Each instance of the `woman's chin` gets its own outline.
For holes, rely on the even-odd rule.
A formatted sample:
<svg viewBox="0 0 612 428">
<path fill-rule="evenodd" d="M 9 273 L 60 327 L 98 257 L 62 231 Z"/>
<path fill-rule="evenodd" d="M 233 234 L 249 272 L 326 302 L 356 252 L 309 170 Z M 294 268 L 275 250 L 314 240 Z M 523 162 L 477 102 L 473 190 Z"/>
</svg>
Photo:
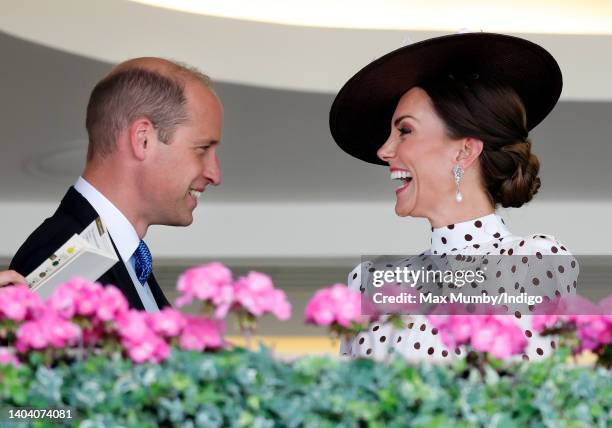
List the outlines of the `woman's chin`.
<svg viewBox="0 0 612 428">
<path fill-rule="evenodd" d="M 412 204 L 409 206 L 398 201 L 395 206 L 395 212 L 397 216 L 402 217 L 413 217 L 416 215 L 412 212 L 414 211 L 414 207 Z"/>
<path fill-rule="evenodd" d="M 402 217 L 413 217 L 417 216 L 416 212 L 416 193 L 417 189 L 415 187 L 416 183 L 412 181 L 409 186 L 405 186 L 396 190 L 396 197 L 395 212 L 397 216 Z"/>
</svg>

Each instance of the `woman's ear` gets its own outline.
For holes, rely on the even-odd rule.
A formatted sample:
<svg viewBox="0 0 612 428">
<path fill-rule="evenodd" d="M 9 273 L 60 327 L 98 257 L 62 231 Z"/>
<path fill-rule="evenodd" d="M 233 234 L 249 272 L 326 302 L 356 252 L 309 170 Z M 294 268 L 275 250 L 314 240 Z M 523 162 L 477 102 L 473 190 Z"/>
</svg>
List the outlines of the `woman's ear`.
<svg viewBox="0 0 612 428">
<path fill-rule="evenodd" d="M 460 150 L 457 155 L 456 162 L 462 165 L 464 169 L 468 168 L 477 160 L 481 153 L 483 149 L 483 142 L 477 138 L 468 137 L 461 140 Z"/>
</svg>

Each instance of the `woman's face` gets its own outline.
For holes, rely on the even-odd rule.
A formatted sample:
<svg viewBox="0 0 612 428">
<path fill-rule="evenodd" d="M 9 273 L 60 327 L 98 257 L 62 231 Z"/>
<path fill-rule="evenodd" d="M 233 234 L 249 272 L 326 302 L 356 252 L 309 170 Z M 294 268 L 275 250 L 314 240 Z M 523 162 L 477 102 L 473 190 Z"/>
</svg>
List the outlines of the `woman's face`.
<svg viewBox="0 0 612 428">
<path fill-rule="evenodd" d="M 398 103 L 391 121 L 391 129 L 389 137 L 377 152 L 379 158 L 389 163 L 391 177 L 401 185 L 396 189 L 396 214 L 400 216 L 426 217 L 430 219 L 440 213 L 450 203 L 454 202 L 455 188 L 452 171 L 457 161 L 460 145 L 459 141 L 450 139 L 446 134 L 446 126 L 435 112 L 430 97 L 422 88 L 414 87 L 405 93 Z"/>
</svg>

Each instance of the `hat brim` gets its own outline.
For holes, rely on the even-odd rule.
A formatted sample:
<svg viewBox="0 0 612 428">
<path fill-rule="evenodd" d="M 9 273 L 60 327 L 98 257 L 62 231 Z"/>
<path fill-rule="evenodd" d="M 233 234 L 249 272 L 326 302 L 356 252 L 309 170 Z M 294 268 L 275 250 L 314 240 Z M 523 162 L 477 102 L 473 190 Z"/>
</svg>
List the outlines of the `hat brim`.
<svg viewBox="0 0 612 428">
<path fill-rule="evenodd" d="M 532 129 L 548 115 L 559 99 L 562 87 L 562 74 L 556 61 L 544 48 L 529 41 L 516 37 L 492 33 L 464 33 L 429 39 L 400 48 L 374 61 L 355 74 L 341 89 L 332 104 L 329 121 L 332 135 L 337 144 L 347 153 L 368 163 L 387 165 L 375 155 L 377 151 L 389 136 L 392 116 L 398 101 L 405 92 L 427 79 L 441 73 L 451 73 L 456 68 L 473 71 L 484 77 L 489 76 L 515 89 L 525 106 L 528 130 Z"/>
</svg>

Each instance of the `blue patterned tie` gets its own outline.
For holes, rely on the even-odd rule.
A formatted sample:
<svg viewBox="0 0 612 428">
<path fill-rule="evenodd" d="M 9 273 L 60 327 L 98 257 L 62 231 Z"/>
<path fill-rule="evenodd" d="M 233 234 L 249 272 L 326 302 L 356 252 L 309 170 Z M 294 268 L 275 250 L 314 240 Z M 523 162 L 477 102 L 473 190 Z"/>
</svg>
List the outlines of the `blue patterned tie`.
<svg viewBox="0 0 612 428">
<path fill-rule="evenodd" d="M 152 257 L 150 252 L 145 242 L 141 240 L 138 246 L 133 255 L 135 262 L 135 270 L 139 281 L 143 284 L 147 281 L 152 271 Z"/>
</svg>

